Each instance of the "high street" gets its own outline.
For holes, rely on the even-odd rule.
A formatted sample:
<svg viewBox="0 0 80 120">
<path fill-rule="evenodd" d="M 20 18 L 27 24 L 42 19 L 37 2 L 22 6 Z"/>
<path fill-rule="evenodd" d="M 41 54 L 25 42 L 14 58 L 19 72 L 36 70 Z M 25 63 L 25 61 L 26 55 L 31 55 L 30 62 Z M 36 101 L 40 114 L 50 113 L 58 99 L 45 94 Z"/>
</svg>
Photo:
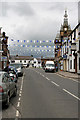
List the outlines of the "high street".
<svg viewBox="0 0 80 120">
<path fill-rule="evenodd" d="M 42 69 L 40 68 L 26 68 L 28 69 L 24 69 L 24 74 L 22 78 L 19 78 L 18 85 L 18 93 L 17 97 L 12 100 L 11 103 L 12 103 L 9 108 L 8 110 L 3 109 L 3 118 L 11 118 L 12 115 L 12 118 L 17 118 L 15 117 L 22 118 L 78 118 L 78 112 L 79 114 L 78 107 L 78 103 L 80 100 L 80 99 L 78 96 L 78 85 L 80 84 L 78 81 L 60 76 L 55 73 L 49 73 L 51 72 L 44 73 L 46 72 Z M 14 112 L 9 112 L 9 111 L 13 110 L 12 111 Z M 8 114 L 7 113 L 8 111 Z"/>
</svg>

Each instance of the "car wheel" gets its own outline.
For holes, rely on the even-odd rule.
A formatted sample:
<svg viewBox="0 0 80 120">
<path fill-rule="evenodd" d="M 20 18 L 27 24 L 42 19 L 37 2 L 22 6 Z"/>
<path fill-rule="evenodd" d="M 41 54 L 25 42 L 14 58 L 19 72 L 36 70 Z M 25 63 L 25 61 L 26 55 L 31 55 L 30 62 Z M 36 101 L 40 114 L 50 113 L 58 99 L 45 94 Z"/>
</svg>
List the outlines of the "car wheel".
<svg viewBox="0 0 80 120">
<path fill-rule="evenodd" d="M 13 94 L 14 98 L 17 94 L 17 90 L 16 86 Z"/>
<path fill-rule="evenodd" d="M 9 107 L 10 101 L 10 96 L 8 95 L 6 102 L 6 107 Z"/>
</svg>

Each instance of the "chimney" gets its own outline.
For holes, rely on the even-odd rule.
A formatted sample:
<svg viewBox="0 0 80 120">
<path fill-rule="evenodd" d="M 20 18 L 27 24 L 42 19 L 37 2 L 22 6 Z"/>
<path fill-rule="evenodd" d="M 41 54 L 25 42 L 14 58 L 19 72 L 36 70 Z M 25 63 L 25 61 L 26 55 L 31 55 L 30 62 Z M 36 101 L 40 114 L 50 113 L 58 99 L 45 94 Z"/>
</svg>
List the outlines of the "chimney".
<svg viewBox="0 0 80 120">
<path fill-rule="evenodd" d="M 3 37 L 5 37 L 5 32 L 3 32 Z"/>
</svg>

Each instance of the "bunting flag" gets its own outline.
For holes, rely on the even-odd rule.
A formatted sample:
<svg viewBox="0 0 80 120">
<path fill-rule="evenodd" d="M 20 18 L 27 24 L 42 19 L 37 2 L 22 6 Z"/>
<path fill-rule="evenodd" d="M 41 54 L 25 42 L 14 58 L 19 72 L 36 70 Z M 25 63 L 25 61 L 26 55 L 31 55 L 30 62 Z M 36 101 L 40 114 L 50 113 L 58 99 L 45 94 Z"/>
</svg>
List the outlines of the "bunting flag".
<svg viewBox="0 0 80 120">
<path fill-rule="evenodd" d="M 19 43 L 19 40 L 16 41 Z"/>
<path fill-rule="evenodd" d="M 12 38 L 11 41 L 14 41 Z"/>
<path fill-rule="evenodd" d="M 24 40 L 24 44 L 26 41 L 27 40 Z"/>
</svg>

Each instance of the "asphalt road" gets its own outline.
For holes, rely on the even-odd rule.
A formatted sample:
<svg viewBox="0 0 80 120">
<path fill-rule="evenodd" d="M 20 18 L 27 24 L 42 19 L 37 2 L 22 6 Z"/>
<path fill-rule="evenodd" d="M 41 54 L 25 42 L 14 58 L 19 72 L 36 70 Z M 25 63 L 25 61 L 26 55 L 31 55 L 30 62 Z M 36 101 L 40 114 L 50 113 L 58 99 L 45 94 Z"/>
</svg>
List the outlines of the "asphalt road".
<svg viewBox="0 0 80 120">
<path fill-rule="evenodd" d="M 42 118 L 78 118 L 79 112 L 79 103 L 80 99 L 78 95 L 79 83 L 76 81 L 75 81 L 72 79 L 65 78 L 60 76 L 55 73 L 45 73 L 45 71 L 43 69 L 39 68 L 28 68 L 24 70 L 24 74 L 22 78 L 19 78 L 18 85 L 18 94 L 16 98 L 11 99 L 11 103 L 10 107 L 6 110 L 4 108 L 3 112 L 3 116 L 4 118 L 8 117 L 11 118 Z"/>
<path fill-rule="evenodd" d="M 24 118 L 77 118 L 78 116 L 78 99 L 69 94 L 66 90 L 68 90 L 76 96 L 77 96 L 78 92 L 78 83 L 76 82 L 74 82 L 66 78 L 66 79 L 56 75 L 57 74 L 51 73 L 46 73 L 41 69 L 35 69 L 31 68 L 26 70 L 25 71 L 24 81 L 22 93 L 21 106 L 21 117 Z"/>
</svg>

